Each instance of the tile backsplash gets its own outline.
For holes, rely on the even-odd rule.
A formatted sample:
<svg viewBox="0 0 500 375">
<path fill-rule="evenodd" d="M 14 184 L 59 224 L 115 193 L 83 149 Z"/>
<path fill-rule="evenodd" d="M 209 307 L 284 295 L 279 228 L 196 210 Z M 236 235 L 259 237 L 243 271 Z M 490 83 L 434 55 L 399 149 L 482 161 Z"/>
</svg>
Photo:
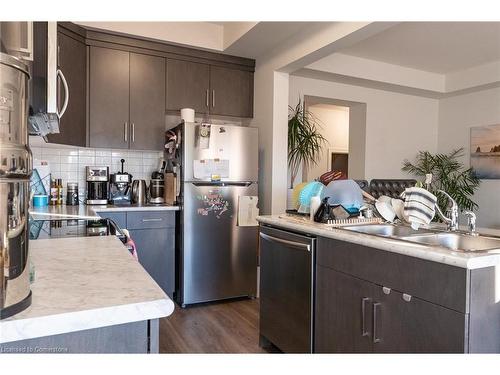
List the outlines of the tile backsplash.
<svg viewBox="0 0 500 375">
<path fill-rule="evenodd" d="M 99 149 L 47 144 L 47 145 L 38 144 L 30 146 L 34 160 L 44 160 L 48 162 L 51 170 L 52 178 L 61 178 L 65 189 L 67 182 L 78 182 L 79 188 L 79 193 L 81 200 L 85 195 L 86 184 L 85 177 L 85 166 L 109 166 L 110 173 L 114 173 L 120 170 L 121 166 L 120 160 L 125 158 L 124 170 L 132 175 L 134 179 L 145 179 L 148 184 L 151 177 L 151 173 L 158 168 L 159 162 L 163 156 L 163 152 L 157 151 L 136 151 L 116 149 Z"/>
</svg>

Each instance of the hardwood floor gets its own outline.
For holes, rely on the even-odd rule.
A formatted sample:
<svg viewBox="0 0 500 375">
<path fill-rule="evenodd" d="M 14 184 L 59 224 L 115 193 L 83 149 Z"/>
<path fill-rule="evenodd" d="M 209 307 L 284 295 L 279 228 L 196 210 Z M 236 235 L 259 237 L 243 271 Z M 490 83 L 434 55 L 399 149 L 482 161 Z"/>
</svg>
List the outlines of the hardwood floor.
<svg viewBox="0 0 500 375">
<path fill-rule="evenodd" d="M 244 299 L 240 300 L 212 303 L 199 305 L 182 309 L 177 305 L 173 314 L 166 318 L 160 319 L 160 353 L 264 353 L 269 352 L 259 347 L 259 299 Z"/>
</svg>

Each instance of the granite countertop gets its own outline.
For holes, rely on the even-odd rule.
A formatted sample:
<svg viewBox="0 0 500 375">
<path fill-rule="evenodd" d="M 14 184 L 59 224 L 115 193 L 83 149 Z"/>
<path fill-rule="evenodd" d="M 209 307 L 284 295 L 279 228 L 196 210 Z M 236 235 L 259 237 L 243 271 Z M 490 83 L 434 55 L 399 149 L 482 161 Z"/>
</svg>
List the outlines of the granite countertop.
<svg viewBox="0 0 500 375">
<path fill-rule="evenodd" d="M 451 251 L 441 247 L 414 243 L 391 238 L 386 238 L 378 236 L 352 232 L 341 228 L 333 228 L 324 224 L 316 223 L 309 220 L 309 218 L 289 217 L 284 214 L 280 215 L 259 216 L 257 219 L 261 224 L 266 224 L 291 230 L 304 233 L 341 240 L 379 249 L 450 265 L 468 269 L 474 269 L 500 265 L 500 253 L 467 253 Z"/>
<path fill-rule="evenodd" d="M 142 205 L 132 204 L 130 205 L 125 205 L 121 206 L 113 205 L 89 205 L 69 206 L 65 205 L 40 207 L 30 207 L 29 213 L 34 220 L 42 220 L 48 217 L 57 218 L 71 218 L 94 219 L 99 217 L 99 212 L 120 211 L 164 211 L 179 210 L 179 206 L 175 206 L 163 204 L 154 205 L 150 204 Z"/>
<path fill-rule="evenodd" d="M 31 286 L 33 294 L 32 305 L 21 313 L 0 322 L 0 343 L 15 341 L 133 322 L 160 318 L 171 315 L 174 309 L 174 304 L 149 275 L 115 236 L 87 237 L 37 240 L 30 242 L 30 255 L 32 263 L 36 265 L 35 272 L 35 281 Z"/>
</svg>

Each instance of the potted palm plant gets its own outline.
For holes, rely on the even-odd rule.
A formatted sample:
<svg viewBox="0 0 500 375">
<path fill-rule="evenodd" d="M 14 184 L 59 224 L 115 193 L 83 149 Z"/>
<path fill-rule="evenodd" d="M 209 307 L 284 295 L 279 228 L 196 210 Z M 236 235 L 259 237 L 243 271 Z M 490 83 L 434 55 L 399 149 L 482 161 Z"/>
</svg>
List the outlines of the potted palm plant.
<svg viewBox="0 0 500 375">
<path fill-rule="evenodd" d="M 458 205 L 461 210 L 473 210 L 478 208 L 477 203 L 472 199 L 475 192 L 479 187 L 481 181 L 476 177 L 471 167 L 467 168 L 458 160 L 465 155 L 462 147 L 447 154 L 442 153 L 432 154 L 427 151 L 420 151 L 417 155 L 415 162 L 404 160 L 402 170 L 417 177 L 423 177 L 430 173 L 433 178 L 428 189 L 433 192 L 439 189 L 445 190 L 455 199 Z M 437 193 L 438 200 L 438 204 L 443 211 L 445 211 L 447 202 L 446 198 Z"/>
<path fill-rule="evenodd" d="M 313 113 L 306 109 L 302 100 L 301 99 L 295 107 L 289 106 L 288 129 L 288 163 L 291 175 L 290 186 L 288 193 L 288 201 L 290 205 L 292 191 L 294 186 L 294 182 L 301 167 L 306 169 L 313 165 L 317 164 L 324 145 L 327 141 L 318 130 L 319 125 Z"/>
</svg>

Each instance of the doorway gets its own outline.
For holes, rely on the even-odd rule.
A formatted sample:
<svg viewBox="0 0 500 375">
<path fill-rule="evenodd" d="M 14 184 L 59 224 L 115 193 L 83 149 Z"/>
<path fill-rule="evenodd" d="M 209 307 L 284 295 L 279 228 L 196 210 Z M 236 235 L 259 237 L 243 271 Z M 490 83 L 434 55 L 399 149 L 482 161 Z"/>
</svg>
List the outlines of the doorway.
<svg viewBox="0 0 500 375">
<path fill-rule="evenodd" d="M 316 179 L 324 173 L 330 171 L 341 171 L 346 178 L 357 179 L 364 179 L 365 173 L 366 116 L 366 103 L 356 102 L 338 99 L 304 95 L 304 101 L 305 109 L 309 111 L 317 120 L 319 130 L 328 142 L 323 149 L 317 165 L 302 171 L 303 181 L 310 181 Z"/>
</svg>

